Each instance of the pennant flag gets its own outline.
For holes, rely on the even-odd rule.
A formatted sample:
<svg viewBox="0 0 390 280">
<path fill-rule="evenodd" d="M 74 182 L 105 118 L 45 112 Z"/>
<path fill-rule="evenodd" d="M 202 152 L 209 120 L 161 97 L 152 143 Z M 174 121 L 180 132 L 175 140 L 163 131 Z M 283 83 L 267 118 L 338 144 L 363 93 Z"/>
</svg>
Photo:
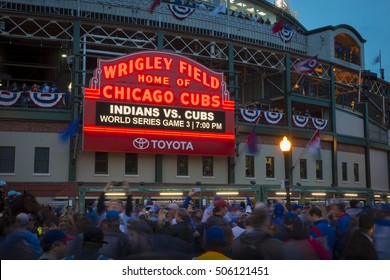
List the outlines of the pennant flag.
<svg viewBox="0 0 390 280">
<path fill-rule="evenodd" d="M 378 56 L 375 57 L 373 61 L 373 64 L 377 64 L 381 62 L 381 53 L 379 53 Z"/>
<path fill-rule="evenodd" d="M 74 121 L 70 124 L 70 125 L 60 132 L 60 138 L 61 142 L 65 143 L 71 137 L 77 134 L 78 132 L 79 125 L 80 121 L 80 117 L 79 117 Z"/>
<path fill-rule="evenodd" d="M 296 64 L 295 65 L 294 67 L 296 72 L 301 73 L 310 73 L 314 71 L 316 67 L 317 61 L 317 55 L 315 56 L 310 58 L 302 61 Z"/>
<path fill-rule="evenodd" d="M 226 8 L 225 3 L 221 3 L 221 4 L 214 8 L 210 13 L 211 16 L 217 16 L 215 15 L 222 13 L 220 14 L 225 14 L 226 12 Z"/>
<path fill-rule="evenodd" d="M 254 155 L 255 155 L 259 152 L 258 149 L 256 141 L 255 126 L 250 133 L 247 140 L 247 154 Z"/>
<path fill-rule="evenodd" d="M 151 5 L 150 9 L 149 10 L 150 13 L 152 14 L 157 7 L 158 6 L 161 4 L 161 0 L 155 0 Z"/>
<path fill-rule="evenodd" d="M 284 26 L 284 18 L 282 17 L 272 28 L 272 32 L 275 33 L 276 33 L 283 30 Z"/>
<path fill-rule="evenodd" d="M 172 4 L 168 4 L 168 7 L 174 17 L 179 20 L 183 20 L 190 16 L 195 10 L 194 8 Z"/>
<path fill-rule="evenodd" d="M 321 148 L 320 135 L 320 131 L 317 129 L 315 133 L 311 139 L 308 144 L 308 149 L 311 154 L 317 158 L 320 158 L 321 156 Z"/>
</svg>

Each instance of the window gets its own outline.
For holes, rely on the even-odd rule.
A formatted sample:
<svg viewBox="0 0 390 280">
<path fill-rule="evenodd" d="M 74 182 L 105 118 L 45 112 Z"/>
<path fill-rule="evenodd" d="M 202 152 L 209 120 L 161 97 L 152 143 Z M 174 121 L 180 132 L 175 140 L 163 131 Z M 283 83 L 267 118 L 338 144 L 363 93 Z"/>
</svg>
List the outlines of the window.
<svg viewBox="0 0 390 280">
<path fill-rule="evenodd" d="M 204 156 L 203 159 L 203 176 L 207 176 L 209 177 L 213 176 L 213 157 L 211 156 Z"/>
<path fill-rule="evenodd" d="M 249 178 L 253 178 L 255 177 L 254 170 L 254 156 L 250 155 L 246 155 L 245 160 L 245 177 Z"/>
<path fill-rule="evenodd" d="M 108 174 L 108 153 L 106 152 L 95 152 L 95 174 Z"/>
<path fill-rule="evenodd" d="M 49 148 L 45 147 L 37 147 L 35 148 L 34 167 L 34 173 L 39 174 L 48 174 L 49 172 Z"/>
<path fill-rule="evenodd" d="M 177 176 L 188 176 L 188 156 L 186 155 L 178 155 L 177 158 Z"/>
<path fill-rule="evenodd" d="M 307 160 L 305 159 L 300 159 L 300 179 L 307 179 Z"/>
<path fill-rule="evenodd" d="M 10 147 L 2 146 L 4 147 L 0 147 L 0 173 L 14 173 L 15 161 L 15 147 Z"/>
<path fill-rule="evenodd" d="M 126 153 L 125 156 L 125 175 L 138 175 L 138 154 L 134 153 Z"/>
<path fill-rule="evenodd" d="M 274 160 L 274 157 L 266 157 L 266 178 L 275 178 Z"/>
<path fill-rule="evenodd" d="M 319 180 L 323 180 L 323 165 L 322 160 L 316 160 L 316 179 Z"/>
<path fill-rule="evenodd" d="M 354 182 L 359 182 L 359 165 L 358 163 L 354 163 Z"/>
<path fill-rule="evenodd" d="M 347 165 L 347 163 L 346 162 L 342 162 L 342 181 L 346 181 L 344 182 L 348 181 Z"/>
</svg>

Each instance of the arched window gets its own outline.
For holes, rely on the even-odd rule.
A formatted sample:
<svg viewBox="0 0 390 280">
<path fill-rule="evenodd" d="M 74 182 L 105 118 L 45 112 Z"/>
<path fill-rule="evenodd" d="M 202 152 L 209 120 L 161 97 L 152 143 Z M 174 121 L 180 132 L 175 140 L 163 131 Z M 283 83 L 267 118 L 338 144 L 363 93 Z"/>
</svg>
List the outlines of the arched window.
<svg viewBox="0 0 390 280">
<path fill-rule="evenodd" d="M 334 40 L 335 44 L 334 49 L 335 47 L 335 57 L 342 60 L 359 65 L 361 65 L 360 60 L 360 47 L 357 43 L 353 38 L 346 34 L 342 33 L 335 36 Z"/>
</svg>

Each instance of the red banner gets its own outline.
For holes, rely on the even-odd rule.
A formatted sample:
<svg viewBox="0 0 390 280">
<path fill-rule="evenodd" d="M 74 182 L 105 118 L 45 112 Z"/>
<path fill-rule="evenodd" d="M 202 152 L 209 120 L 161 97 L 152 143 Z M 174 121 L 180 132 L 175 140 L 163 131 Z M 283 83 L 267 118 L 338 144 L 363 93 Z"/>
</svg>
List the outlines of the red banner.
<svg viewBox="0 0 390 280">
<path fill-rule="evenodd" d="M 90 82 L 90 88 L 85 88 L 84 105 L 84 126 L 83 149 L 97 151 L 166 154 L 188 154 L 230 156 L 234 155 L 235 138 L 234 131 L 234 101 L 229 100 L 230 95 L 223 79 L 223 74 L 213 71 L 194 61 L 180 55 L 155 51 L 141 52 L 110 60 L 98 60 L 98 67 L 94 72 L 94 76 Z"/>
</svg>

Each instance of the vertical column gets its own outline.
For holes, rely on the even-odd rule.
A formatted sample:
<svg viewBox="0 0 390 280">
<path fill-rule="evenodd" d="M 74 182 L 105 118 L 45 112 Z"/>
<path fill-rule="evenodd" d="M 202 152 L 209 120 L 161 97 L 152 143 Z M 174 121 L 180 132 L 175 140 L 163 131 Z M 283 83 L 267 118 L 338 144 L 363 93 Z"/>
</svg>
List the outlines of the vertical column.
<svg viewBox="0 0 390 280">
<path fill-rule="evenodd" d="M 334 65 L 330 65 L 329 76 L 330 76 L 329 89 L 329 95 L 331 102 L 331 121 L 333 134 L 332 151 L 331 159 L 332 161 L 332 184 L 335 186 L 339 185 L 338 184 L 338 179 L 337 158 L 337 139 L 336 106 L 335 85 L 335 76 L 333 70 Z"/>
<path fill-rule="evenodd" d="M 369 101 L 365 102 L 364 103 L 364 114 L 363 119 L 364 117 L 364 136 L 366 140 L 365 153 L 365 163 L 366 183 L 366 187 L 367 189 L 371 189 L 371 177 L 370 158 L 370 143 L 369 124 L 369 112 L 368 103 Z"/>
<path fill-rule="evenodd" d="M 237 88 L 238 84 L 238 78 L 234 72 L 234 45 L 230 42 L 228 46 L 228 65 L 229 69 L 228 76 L 228 83 L 230 94 L 230 98 L 234 98 L 236 111 L 235 116 L 235 125 L 236 145 L 235 154 L 237 155 L 239 152 L 239 143 L 237 142 L 238 136 L 238 109 L 238 92 Z M 232 185 L 235 181 L 235 156 L 228 158 L 228 183 Z"/>
<path fill-rule="evenodd" d="M 79 82 L 79 76 L 81 72 L 80 67 L 80 21 L 76 19 L 73 23 L 73 34 L 72 57 L 72 63 L 71 67 L 72 71 L 71 76 L 71 81 L 72 85 L 71 94 L 72 117 L 71 121 L 76 120 L 80 113 L 79 107 L 82 100 L 81 88 Z M 78 143 L 78 136 L 81 132 L 80 131 L 76 136 L 70 138 L 69 164 L 69 173 L 68 175 L 69 181 L 73 182 L 76 181 L 76 154 Z"/>
<path fill-rule="evenodd" d="M 158 31 L 157 34 L 157 50 L 163 50 L 164 42 L 164 33 L 160 31 Z"/>
</svg>

